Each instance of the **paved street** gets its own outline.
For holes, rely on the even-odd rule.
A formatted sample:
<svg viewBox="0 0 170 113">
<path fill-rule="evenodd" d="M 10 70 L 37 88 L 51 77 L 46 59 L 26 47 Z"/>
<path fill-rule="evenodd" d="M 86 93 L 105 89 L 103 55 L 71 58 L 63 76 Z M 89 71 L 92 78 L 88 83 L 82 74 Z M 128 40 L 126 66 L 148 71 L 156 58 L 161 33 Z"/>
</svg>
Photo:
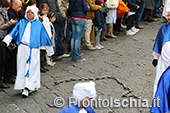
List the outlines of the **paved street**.
<svg viewBox="0 0 170 113">
<path fill-rule="evenodd" d="M 85 62 L 75 62 L 71 61 L 71 58 L 65 58 L 61 61 L 57 61 L 54 70 L 57 77 L 57 81 L 72 78 L 84 78 L 104 76 L 113 76 L 117 78 L 125 85 L 129 87 L 133 91 L 129 95 L 133 94 L 138 96 L 146 83 L 152 70 L 152 49 L 154 42 L 156 36 L 160 26 L 164 24 L 160 18 L 158 22 L 151 23 L 143 22 L 144 29 L 142 30 L 134 36 L 126 36 L 124 31 L 119 35 L 117 39 L 109 39 L 109 41 L 103 42 L 101 43 L 105 48 L 101 50 L 93 51 L 88 51 L 82 50 L 83 53 L 86 60 Z M 58 113 L 61 108 L 56 108 L 53 103 L 54 99 L 57 97 L 63 97 L 68 105 L 68 98 L 72 96 L 72 91 L 74 84 L 79 81 L 74 81 L 61 83 L 57 85 L 54 85 L 53 80 L 53 72 L 51 67 L 46 67 L 51 70 L 45 74 L 41 74 L 41 87 L 38 91 L 33 93 L 27 98 L 21 97 L 21 91 L 17 91 L 13 90 L 13 85 L 10 85 L 12 89 L 8 89 L 3 92 L 0 92 L 0 113 Z M 111 96 L 115 99 L 130 99 L 122 97 L 122 94 L 127 91 L 114 79 L 104 79 L 102 80 L 95 80 L 97 92 L 97 95 L 103 99 L 109 99 Z M 131 107 L 124 108 L 120 107 L 118 108 L 108 107 L 106 108 L 95 108 L 96 113 L 108 113 L 149 113 L 149 108 L 129 108 Z M 155 68 L 154 72 L 149 82 L 142 95 L 142 99 L 148 99 L 150 106 L 152 102 L 153 83 L 155 76 Z"/>
</svg>

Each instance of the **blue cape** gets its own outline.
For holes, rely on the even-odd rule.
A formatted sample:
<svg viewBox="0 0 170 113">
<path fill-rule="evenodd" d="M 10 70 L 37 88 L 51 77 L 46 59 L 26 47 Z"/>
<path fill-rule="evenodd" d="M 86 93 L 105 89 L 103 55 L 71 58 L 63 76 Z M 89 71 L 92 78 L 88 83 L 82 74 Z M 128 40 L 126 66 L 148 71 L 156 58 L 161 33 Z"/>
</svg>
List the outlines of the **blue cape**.
<svg viewBox="0 0 170 113">
<path fill-rule="evenodd" d="M 61 113 L 79 113 L 79 112 L 81 108 L 82 107 L 74 106 L 74 104 L 71 104 L 71 107 L 67 106 L 60 111 L 58 112 Z M 89 106 L 88 108 L 84 108 L 87 112 L 88 113 L 95 113 L 95 111 Z"/>
<path fill-rule="evenodd" d="M 159 102 L 159 106 L 156 106 L 152 105 L 152 107 L 150 111 L 152 113 L 169 113 L 170 111 L 170 65 L 162 75 L 159 81 L 157 90 L 155 96 L 155 98 L 159 97 L 160 101 Z M 156 103 L 155 105 L 157 105 Z"/>
<path fill-rule="evenodd" d="M 45 28 L 42 23 L 38 20 L 33 20 L 35 21 L 31 21 L 31 30 L 30 39 L 30 43 L 29 47 L 32 48 L 40 48 L 42 46 L 51 46 L 52 44 L 50 39 L 45 29 Z M 29 22 L 29 20 L 25 19 L 23 19 L 18 22 L 17 23 L 11 32 L 9 33 L 15 41 L 17 45 L 20 45 L 24 32 L 26 27 Z"/>
<path fill-rule="evenodd" d="M 161 54 L 162 48 L 166 42 L 170 41 L 170 23 L 166 23 L 168 24 L 163 25 L 160 29 L 157 35 L 156 40 L 154 45 L 153 50 L 154 51 L 160 54 Z"/>
</svg>

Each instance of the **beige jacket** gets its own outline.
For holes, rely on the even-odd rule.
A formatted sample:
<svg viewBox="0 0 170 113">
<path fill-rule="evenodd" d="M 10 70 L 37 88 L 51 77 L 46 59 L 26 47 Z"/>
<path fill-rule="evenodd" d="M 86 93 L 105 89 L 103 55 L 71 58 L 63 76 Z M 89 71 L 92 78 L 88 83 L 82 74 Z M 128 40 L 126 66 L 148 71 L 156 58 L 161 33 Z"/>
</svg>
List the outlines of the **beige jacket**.
<svg viewBox="0 0 170 113">
<path fill-rule="evenodd" d="M 95 11 L 98 10 L 102 10 L 102 7 L 98 5 L 95 5 L 95 0 L 88 0 L 88 4 L 90 8 L 90 10 L 91 11 L 87 12 L 87 19 L 94 19 L 95 17 Z"/>
<path fill-rule="evenodd" d="M 67 18 L 67 7 L 66 0 L 56 0 L 58 1 L 58 5 L 62 16 L 64 20 Z"/>
<path fill-rule="evenodd" d="M 106 3 L 107 8 L 110 9 L 117 9 L 119 2 L 119 0 L 107 0 Z"/>
<path fill-rule="evenodd" d="M 0 16 L 0 30 L 4 30 L 7 35 L 7 30 L 12 24 L 11 20 L 10 22 L 9 20 L 6 24 L 4 19 L 1 13 Z"/>
</svg>

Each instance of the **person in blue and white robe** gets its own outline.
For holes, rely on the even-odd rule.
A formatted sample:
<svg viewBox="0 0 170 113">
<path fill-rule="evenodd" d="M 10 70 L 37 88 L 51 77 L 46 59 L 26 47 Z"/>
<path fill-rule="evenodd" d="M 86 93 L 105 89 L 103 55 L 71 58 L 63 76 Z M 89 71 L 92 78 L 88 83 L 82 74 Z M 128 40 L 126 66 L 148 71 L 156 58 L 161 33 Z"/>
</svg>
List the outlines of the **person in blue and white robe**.
<svg viewBox="0 0 170 113">
<path fill-rule="evenodd" d="M 166 51 L 165 50 L 170 43 L 170 12 L 168 12 L 168 23 L 162 26 L 159 31 L 157 35 L 157 36 L 153 49 L 154 52 L 153 53 L 154 59 L 152 63 L 155 67 L 157 66 L 156 76 L 154 84 L 153 98 L 154 97 L 157 90 L 157 87 L 161 76 L 170 65 L 170 57 L 169 57 L 165 54 L 169 54 L 165 52 L 168 52 L 170 52 L 170 50 L 166 50 Z M 157 65 L 158 63 L 158 67 Z"/>
<path fill-rule="evenodd" d="M 83 102 L 84 99 L 89 100 L 89 101 L 90 102 L 90 100 L 96 98 L 96 94 L 95 83 L 91 81 L 89 82 L 79 83 L 75 84 L 73 91 L 73 97 L 75 100 L 76 101 L 75 104 L 71 104 L 71 106 L 67 106 L 60 111 L 58 112 L 61 113 L 95 113 L 95 112 L 90 106 L 86 106 L 91 104 L 91 103 L 87 103 L 86 101 Z"/>
<path fill-rule="evenodd" d="M 3 43 L 6 43 L 6 46 L 10 46 L 9 45 L 13 38 L 18 46 L 17 61 L 17 75 L 14 89 L 17 90 L 23 90 L 22 95 L 28 96 L 30 92 L 37 90 L 39 87 L 40 89 L 40 48 L 41 46 L 45 46 L 47 53 L 48 56 L 52 56 L 54 54 L 54 50 L 53 50 L 51 41 L 43 25 L 38 19 L 38 8 L 35 6 L 28 6 L 26 10 L 25 18 L 19 21 L 10 33 L 4 38 Z"/>
<path fill-rule="evenodd" d="M 169 91 L 170 87 L 170 66 L 168 66 L 170 63 L 170 41 L 166 42 L 162 49 L 161 55 L 160 58 L 161 58 L 159 63 L 157 64 L 159 65 L 160 62 L 162 66 L 159 66 L 162 71 L 164 70 L 165 71 L 161 74 L 158 82 L 156 91 L 154 97 L 155 100 L 153 102 L 152 107 L 150 111 L 152 113 L 170 113 L 170 89 Z"/>
</svg>

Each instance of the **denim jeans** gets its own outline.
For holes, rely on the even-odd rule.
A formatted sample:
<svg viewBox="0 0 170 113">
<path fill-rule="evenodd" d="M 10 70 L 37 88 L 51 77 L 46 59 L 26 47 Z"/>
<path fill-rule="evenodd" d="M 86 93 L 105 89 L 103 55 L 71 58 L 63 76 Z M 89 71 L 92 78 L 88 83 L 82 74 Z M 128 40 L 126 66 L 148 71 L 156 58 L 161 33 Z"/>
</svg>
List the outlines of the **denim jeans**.
<svg viewBox="0 0 170 113">
<path fill-rule="evenodd" d="M 65 21 L 61 21 L 63 22 L 57 23 L 54 24 L 56 33 L 56 47 L 55 45 L 56 49 L 56 56 L 60 56 L 64 54 L 65 50 L 64 52 L 64 48 L 62 42 L 62 41 L 64 37 L 64 31 L 65 25 Z"/>
<path fill-rule="evenodd" d="M 161 4 L 161 0 L 155 0 L 155 7 L 154 11 L 153 16 L 157 16 L 158 14 L 158 10 L 159 12 L 158 8 L 159 8 Z"/>
<path fill-rule="evenodd" d="M 67 21 L 66 34 L 66 46 L 69 47 L 70 43 L 71 33 L 72 33 L 69 29 L 69 25 L 71 20 L 70 17 L 67 17 Z"/>
<path fill-rule="evenodd" d="M 72 24 L 72 32 L 71 47 L 71 53 L 72 59 L 73 61 L 77 61 L 81 55 L 80 51 L 81 39 L 83 35 L 85 29 L 86 21 L 87 20 L 79 19 L 73 19 L 71 20 Z"/>
<path fill-rule="evenodd" d="M 145 5 L 145 1 L 141 1 L 140 7 L 137 11 L 135 17 L 136 21 L 135 26 L 137 26 L 141 25 L 140 21 L 144 11 Z"/>
</svg>

